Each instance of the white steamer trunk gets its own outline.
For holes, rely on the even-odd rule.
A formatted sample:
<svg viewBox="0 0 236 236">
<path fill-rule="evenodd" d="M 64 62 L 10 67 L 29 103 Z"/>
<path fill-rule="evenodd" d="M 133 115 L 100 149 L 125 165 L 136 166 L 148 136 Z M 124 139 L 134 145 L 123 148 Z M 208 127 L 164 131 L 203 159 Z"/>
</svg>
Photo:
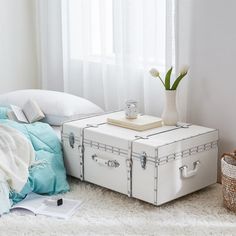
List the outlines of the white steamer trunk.
<svg viewBox="0 0 236 236">
<path fill-rule="evenodd" d="M 200 189 L 216 182 L 217 176 L 217 162 L 218 150 L 217 146 L 218 134 L 217 130 L 207 128 L 193 125 L 177 127 L 173 126 L 166 126 L 141 132 L 110 125 L 106 123 L 107 117 L 118 114 L 114 113 L 97 116 L 75 121 L 68 122 L 63 125 L 62 137 L 65 163 L 68 174 L 78 178 L 142 200 L 157 205 L 161 204 Z"/>
</svg>

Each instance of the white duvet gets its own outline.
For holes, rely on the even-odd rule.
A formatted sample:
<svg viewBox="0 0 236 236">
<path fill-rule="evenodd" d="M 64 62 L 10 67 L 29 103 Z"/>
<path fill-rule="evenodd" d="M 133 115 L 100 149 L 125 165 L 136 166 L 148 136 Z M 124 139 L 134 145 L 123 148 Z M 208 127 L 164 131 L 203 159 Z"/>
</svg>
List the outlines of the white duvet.
<svg viewBox="0 0 236 236">
<path fill-rule="evenodd" d="M 2 125 L 0 125 L 0 184 L 0 214 L 3 213 L 3 206 L 2 201 L 4 201 L 4 193 L 6 196 L 7 188 L 10 189 L 17 191 L 15 192 L 20 192 L 26 183 L 29 175 L 29 167 L 35 159 L 35 154 L 33 148 L 31 144 L 20 132 L 13 128 Z"/>
</svg>

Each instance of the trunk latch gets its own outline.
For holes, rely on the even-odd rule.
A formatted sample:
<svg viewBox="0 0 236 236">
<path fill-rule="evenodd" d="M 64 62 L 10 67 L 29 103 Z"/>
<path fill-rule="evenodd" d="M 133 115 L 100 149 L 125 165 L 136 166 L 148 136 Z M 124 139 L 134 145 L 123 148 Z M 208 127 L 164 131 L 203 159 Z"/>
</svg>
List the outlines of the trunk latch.
<svg viewBox="0 0 236 236">
<path fill-rule="evenodd" d="M 146 152 L 144 152 L 140 155 L 140 160 L 141 166 L 144 170 L 146 168 L 147 156 Z"/>
<path fill-rule="evenodd" d="M 69 143 L 72 149 L 73 147 L 74 149 L 75 137 L 74 139 L 74 134 L 71 132 L 69 135 Z"/>
</svg>

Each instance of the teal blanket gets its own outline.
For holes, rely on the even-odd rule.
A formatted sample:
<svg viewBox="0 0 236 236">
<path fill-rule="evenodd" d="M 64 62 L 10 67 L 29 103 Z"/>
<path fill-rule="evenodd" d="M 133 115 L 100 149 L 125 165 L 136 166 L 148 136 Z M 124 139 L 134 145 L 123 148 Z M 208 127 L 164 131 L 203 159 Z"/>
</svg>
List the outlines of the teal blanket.
<svg viewBox="0 0 236 236">
<path fill-rule="evenodd" d="M 30 168 L 28 181 L 20 193 L 12 192 L 10 194 L 10 198 L 14 203 L 18 202 L 24 198 L 28 193 L 33 192 L 40 194 L 46 194 L 50 195 L 65 192 L 69 190 L 69 186 L 66 179 L 66 172 L 64 166 L 61 143 L 51 127 L 48 124 L 40 122 L 36 122 L 32 124 L 24 124 L 9 120 L 1 114 L 1 108 L 0 111 L 0 123 L 11 127 L 16 129 L 22 133 L 31 142 L 36 154 L 36 161 L 34 165 Z"/>
</svg>

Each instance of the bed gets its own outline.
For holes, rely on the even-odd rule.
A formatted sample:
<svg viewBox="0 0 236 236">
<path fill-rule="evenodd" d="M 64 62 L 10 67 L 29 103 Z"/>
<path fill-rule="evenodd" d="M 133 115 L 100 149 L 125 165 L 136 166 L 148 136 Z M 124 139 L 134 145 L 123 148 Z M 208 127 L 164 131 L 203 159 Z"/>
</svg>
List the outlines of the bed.
<svg viewBox="0 0 236 236">
<path fill-rule="evenodd" d="M 43 90 L 20 90 L 8 94 L 0 95 L 0 215 L 9 211 L 11 205 L 21 201 L 28 193 L 33 192 L 40 194 L 45 194 L 49 195 L 67 192 L 69 188 L 66 177 L 66 172 L 64 167 L 63 156 L 61 145 L 61 124 L 67 120 L 83 116 L 103 112 L 102 109 L 87 100 L 68 94 L 58 92 Z M 19 123 L 8 119 L 9 105 L 12 104 L 22 106 L 29 98 L 37 101 L 45 116 L 44 122 L 37 122 L 30 124 Z"/>
<path fill-rule="evenodd" d="M 56 135 L 61 142 L 61 127 L 63 126 L 51 126 Z"/>
</svg>

